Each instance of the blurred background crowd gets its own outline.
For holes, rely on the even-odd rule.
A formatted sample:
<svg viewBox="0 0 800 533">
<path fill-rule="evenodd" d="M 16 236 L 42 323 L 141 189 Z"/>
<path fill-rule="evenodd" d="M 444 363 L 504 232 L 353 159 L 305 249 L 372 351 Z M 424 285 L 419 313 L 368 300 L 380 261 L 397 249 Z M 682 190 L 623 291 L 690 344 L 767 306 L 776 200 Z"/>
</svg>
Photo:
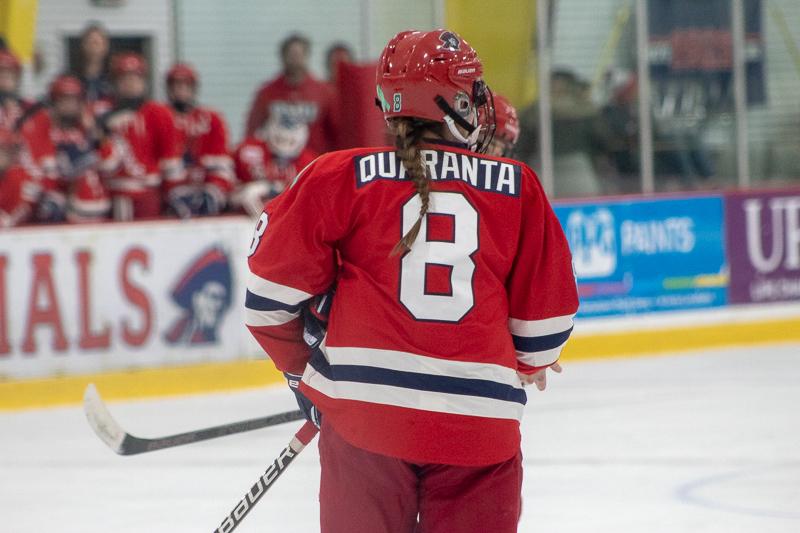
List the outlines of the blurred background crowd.
<svg viewBox="0 0 800 533">
<path fill-rule="evenodd" d="M 519 111 L 519 141 L 514 156 L 537 169 L 549 193 L 559 198 L 793 184 L 800 178 L 800 42 L 794 32 L 800 23 L 800 3 L 790 0 L 577 0 L 509 2 L 487 18 L 456 16 L 486 7 L 472 0 L 418 1 L 399 7 L 385 1 L 348 1 L 334 8 L 303 0 L 282 10 L 252 1 L 229 7 L 208 1 L 134 2 L 123 0 L 41 0 L 29 55 L 19 54 L 10 38 L 0 43 L 0 228 L 25 224 L 201 216 L 260 211 L 263 200 L 279 193 L 315 156 L 330 150 L 383 142 L 378 115 L 371 110 L 374 61 L 386 38 L 400 29 L 448 24 L 470 40 L 484 57 L 488 85 L 509 97 Z M 116 27 L 118 20 L 130 21 L 150 17 L 142 28 Z M 254 49 L 252 41 L 268 34 L 272 46 Z M 737 60 L 736 9 L 742 29 Z"/>
</svg>

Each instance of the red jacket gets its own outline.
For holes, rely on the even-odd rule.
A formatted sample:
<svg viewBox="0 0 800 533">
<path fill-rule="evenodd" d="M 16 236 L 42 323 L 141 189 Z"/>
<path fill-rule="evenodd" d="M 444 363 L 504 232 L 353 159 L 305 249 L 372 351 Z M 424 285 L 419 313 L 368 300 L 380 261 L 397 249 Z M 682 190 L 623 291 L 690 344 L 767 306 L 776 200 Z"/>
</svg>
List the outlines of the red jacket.
<svg viewBox="0 0 800 533">
<path fill-rule="evenodd" d="M 8 169 L 4 174 L 0 175 L 0 228 L 18 225 L 27 222 L 31 218 L 34 206 L 38 198 L 40 191 L 37 182 L 20 166 L 15 166 Z"/>
<path fill-rule="evenodd" d="M 333 90 L 328 83 L 317 80 L 309 75 L 297 86 L 290 86 L 283 74 L 272 81 L 264 84 L 257 92 L 253 100 L 247 119 L 246 136 L 250 137 L 265 123 L 272 113 L 283 113 L 294 119 L 308 124 L 310 129 L 308 147 L 312 152 L 323 153 L 333 149 L 336 144 L 336 134 L 332 110 L 333 102 Z"/>
<path fill-rule="evenodd" d="M 463 149 L 433 146 L 424 151 L 432 180 L 430 209 L 411 252 L 393 256 L 393 247 L 418 218 L 419 198 L 392 148 L 358 149 L 324 154 L 308 167 L 293 186 L 269 203 L 258 224 L 250 248 L 246 319 L 248 327 L 280 370 L 304 374 L 300 386 L 341 436 L 356 447 L 418 463 L 486 465 L 505 461 L 518 452 L 520 444 L 519 424 L 527 398 L 516 372 L 532 373 L 555 362 L 571 331 L 578 300 L 567 241 L 532 169 L 516 161 L 475 154 Z M 302 337 L 301 306 L 314 295 L 324 293 L 335 284 L 336 288 L 324 350 L 311 357 Z"/>
<path fill-rule="evenodd" d="M 42 109 L 25 121 L 20 131 L 23 142 L 22 161 L 27 170 L 38 182 L 44 192 L 63 205 L 67 218 L 72 221 L 90 221 L 104 218 L 110 209 L 110 200 L 96 173 L 97 162 L 97 153 L 87 132 L 81 127 L 62 127 L 53 122 L 49 109 Z"/>
<path fill-rule="evenodd" d="M 300 171 L 313 161 L 316 155 L 306 147 L 295 160 L 285 160 L 275 157 L 271 152 L 267 143 L 262 139 L 255 137 L 248 137 L 235 149 L 234 156 L 236 175 L 239 181 L 246 183 L 257 181 L 269 181 L 278 193 L 290 185 Z"/>
<path fill-rule="evenodd" d="M 182 113 L 172 108 L 173 117 L 178 131 L 178 143 L 183 154 L 183 160 L 187 170 L 189 181 L 194 184 L 208 184 L 216 186 L 224 194 L 230 193 L 234 184 L 233 163 L 228 151 L 228 135 L 224 120 L 218 113 L 210 109 L 201 107 L 194 107 L 187 113 Z"/>
<path fill-rule="evenodd" d="M 113 111 L 101 119 L 106 122 L 110 132 L 100 149 L 100 171 L 107 187 L 113 194 L 134 195 L 160 189 L 167 192 L 174 187 L 186 183 L 186 176 L 182 162 L 181 148 L 178 142 L 179 134 L 170 110 L 165 105 L 152 101 L 148 101 L 136 110 L 123 110 Z"/>
</svg>

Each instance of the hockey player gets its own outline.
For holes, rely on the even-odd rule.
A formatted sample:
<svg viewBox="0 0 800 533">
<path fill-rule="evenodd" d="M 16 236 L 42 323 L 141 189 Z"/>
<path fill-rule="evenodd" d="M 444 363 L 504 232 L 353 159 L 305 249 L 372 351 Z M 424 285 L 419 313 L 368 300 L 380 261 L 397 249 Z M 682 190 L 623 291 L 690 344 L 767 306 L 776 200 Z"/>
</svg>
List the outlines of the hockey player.
<svg viewBox="0 0 800 533">
<path fill-rule="evenodd" d="M 15 130 L 16 122 L 21 118 L 25 111 L 29 107 L 29 103 L 19 97 L 18 93 L 22 69 L 19 61 L 15 55 L 10 51 L 6 49 L 0 49 L 0 129 L 10 132 Z"/>
<path fill-rule="evenodd" d="M 309 71 L 308 66 L 310 51 L 310 42 L 305 37 L 295 34 L 284 40 L 280 50 L 283 71 L 280 76 L 263 84 L 257 92 L 251 105 L 247 120 L 246 136 L 252 136 L 265 124 L 271 115 L 277 113 L 288 115 L 291 120 L 306 123 L 310 129 L 309 148 L 318 154 L 335 148 L 335 128 L 333 116 L 333 93 L 330 85 L 313 77 Z"/>
<path fill-rule="evenodd" d="M 226 208 L 227 199 L 233 188 L 234 182 L 233 162 L 228 152 L 228 139 L 226 125 L 220 114 L 213 110 L 197 105 L 196 98 L 199 79 L 195 70 L 184 64 L 176 64 L 168 72 L 166 78 L 167 93 L 174 120 L 180 136 L 179 141 L 183 154 L 183 160 L 187 171 L 190 186 L 195 190 L 196 202 L 193 208 L 194 214 L 207 215 L 216 215 Z"/>
<path fill-rule="evenodd" d="M 277 114 L 272 116 L 264 128 L 251 137 L 246 138 L 235 151 L 234 157 L 237 177 L 241 183 L 235 195 L 235 203 L 241 207 L 249 214 L 257 218 L 263 209 L 264 202 L 282 192 L 294 179 L 300 170 L 312 162 L 316 155 L 306 147 L 309 134 L 306 123 L 291 120 L 287 115 Z"/>
<path fill-rule="evenodd" d="M 51 83 L 48 94 L 48 104 L 26 118 L 19 127 L 24 142 L 23 159 L 27 170 L 36 177 L 42 189 L 35 215 L 36 221 L 54 223 L 67 221 L 84 222 L 104 220 L 110 213 L 110 199 L 101 184 L 95 168 L 98 160 L 92 135 L 93 119 L 86 106 L 84 88 L 76 77 L 64 75 L 58 77 Z"/>
<path fill-rule="evenodd" d="M 30 221 L 34 207 L 39 195 L 39 189 L 33 178 L 17 163 L 18 141 L 11 132 L 0 129 L 0 229 L 15 226 Z"/>
<path fill-rule="evenodd" d="M 289 189 L 268 204 L 256 227 L 250 249 L 246 318 L 249 329 L 279 369 L 286 373 L 312 420 L 320 421 L 321 525 L 322 533 L 515 532 L 521 505 L 522 472 L 519 425 L 526 401 L 524 382 L 545 389 L 547 368 L 559 371 L 558 356 L 571 331 L 578 303 L 568 244 L 533 170 L 516 161 L 483 155 L 494 129 L 491 96 L 482 79 L 482 65 L 475 51 L 454 32 L 401 32 L 388 43 L 379 61 L 376 83 L 380 105 L 395 138 L 395 147 L 354 149 L 322 155 L 306 168 Z M 301 313 L 309 299 L 336 284 L 327 335 L 313 351 L 304 342 Z"/>
<path fill-rule="evenodd" d="M 507 157 L 512 157 L 520 133 L 519 122 L 516 110 L 507 98 L 494 92 L 493 97 L 496 127 L 494 136 L 487 152 L 489 155 Z"/>
<path fill-rule="evenodd" d="M 106 135 L 100 147 L 100 166 L 101 176 L 112 197 L 113 217 L 118 220 L 126 220 L 157 217 L 162 213 L 162 208 L 165 204 L 171 212 L 181 217 L 191 217 L 192 193 L 187 184 L 178 141 L 178 133 L 169 107 L 146 98 L 147 88 L 147 65 L 143 57 L 134 53 L 122 53 L 112 58 L 111 71 L 115 88 L 115 100 L 113 109 L 99 118 L 100 130 Z"/>
</svg>

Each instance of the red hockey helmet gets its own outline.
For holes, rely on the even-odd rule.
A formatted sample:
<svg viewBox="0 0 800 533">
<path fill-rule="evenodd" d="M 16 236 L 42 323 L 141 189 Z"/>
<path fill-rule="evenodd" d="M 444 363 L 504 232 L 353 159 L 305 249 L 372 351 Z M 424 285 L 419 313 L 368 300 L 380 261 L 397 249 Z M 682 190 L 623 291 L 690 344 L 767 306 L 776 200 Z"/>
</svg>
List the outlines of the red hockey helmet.
<svg viewBox="0 0 800 533">
<path fill-rule="evenodd" d="M 485 150 L 491 139 L 494 129 L 494 114 L 491 93 L 482 78 L 483 68 L 477 53 L 470 45 L 454 32 L 439 29 L 427 32 L 413 31 L 404 31 L 392 38 L 384 49 L 379 61 L 377 72 L 377 101 L 386 119 L 398 117 L 412 117 L 424 120 L 445 123 L 456 138 L 474 149 Z M 467 132 L 466 137 L 456 128 L 456 124 Z"/>
<path fill-rule="evenodd" d="M 519 137 L 520 131 L 519 121 L 517 111 L 507 98 L 494 92 L 494 101 L 496 128 L 495 136 L 511 145 L 515 145 Z"/>
<path fill-rule="evenodd" d="M 49 88 L 49 99 L 52 101 L 65 96 L 72 96 L 82 98 L 84 94 L 84 89 L 82 83 L 76 77 L 69 75 L 61 75 L 53 80 Z"/>
<path fill-rule="evenodd" d="M 176 81 L 182 81 L 187 82 L 194 86 L 198 86 L 199 78 L 196 71 L 192 67 L 187 64 L 181 63 L 177 63 L 167 72 L 166 79 L 168 86 Z"/>
<path fill-rule="evenodd" d="M 140 54 L 131 52 L 125 52 L 116 55 L 112 58 L 111 65 L 111 72 L 113 77 L 118 77 L 125 74 L 136 74 L 142 76 L 146 76 L 148 70 L 148 66 L 146 61 Z"/>
<path fill-rule="evenodd" d="M 18 76 L 21 72 L 21 64 L 16 56 L 10 51 L 6 49 L 0 49 L 0 68 L 9 69 L 15 71 Z"/>
</svg>

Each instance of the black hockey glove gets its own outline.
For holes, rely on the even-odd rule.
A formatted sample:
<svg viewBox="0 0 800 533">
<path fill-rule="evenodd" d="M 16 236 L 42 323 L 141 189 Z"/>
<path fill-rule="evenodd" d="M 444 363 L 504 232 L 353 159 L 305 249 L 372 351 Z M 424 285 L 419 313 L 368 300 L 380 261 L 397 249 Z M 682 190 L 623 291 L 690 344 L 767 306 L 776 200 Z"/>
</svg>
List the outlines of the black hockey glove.
<svg viewBox="0 0 800 533">
<path fill-rule="evenodd" d="M 304 329 L 304 339 L 312 351 L 319 350 L 326 333 L 328 317 L 331 308 L 334 291 L 329 292 L 315 298 L 303 309 Z M 296 374 L 284 373 L 290 388 L 295 395 L 298 405 L 305 415 L 307 419 L 313 423 L 319 428 L 321 424 L 321 413 L 317 408 L 299 389 L 299 383 L 302 377 Z"/>
</svg>

